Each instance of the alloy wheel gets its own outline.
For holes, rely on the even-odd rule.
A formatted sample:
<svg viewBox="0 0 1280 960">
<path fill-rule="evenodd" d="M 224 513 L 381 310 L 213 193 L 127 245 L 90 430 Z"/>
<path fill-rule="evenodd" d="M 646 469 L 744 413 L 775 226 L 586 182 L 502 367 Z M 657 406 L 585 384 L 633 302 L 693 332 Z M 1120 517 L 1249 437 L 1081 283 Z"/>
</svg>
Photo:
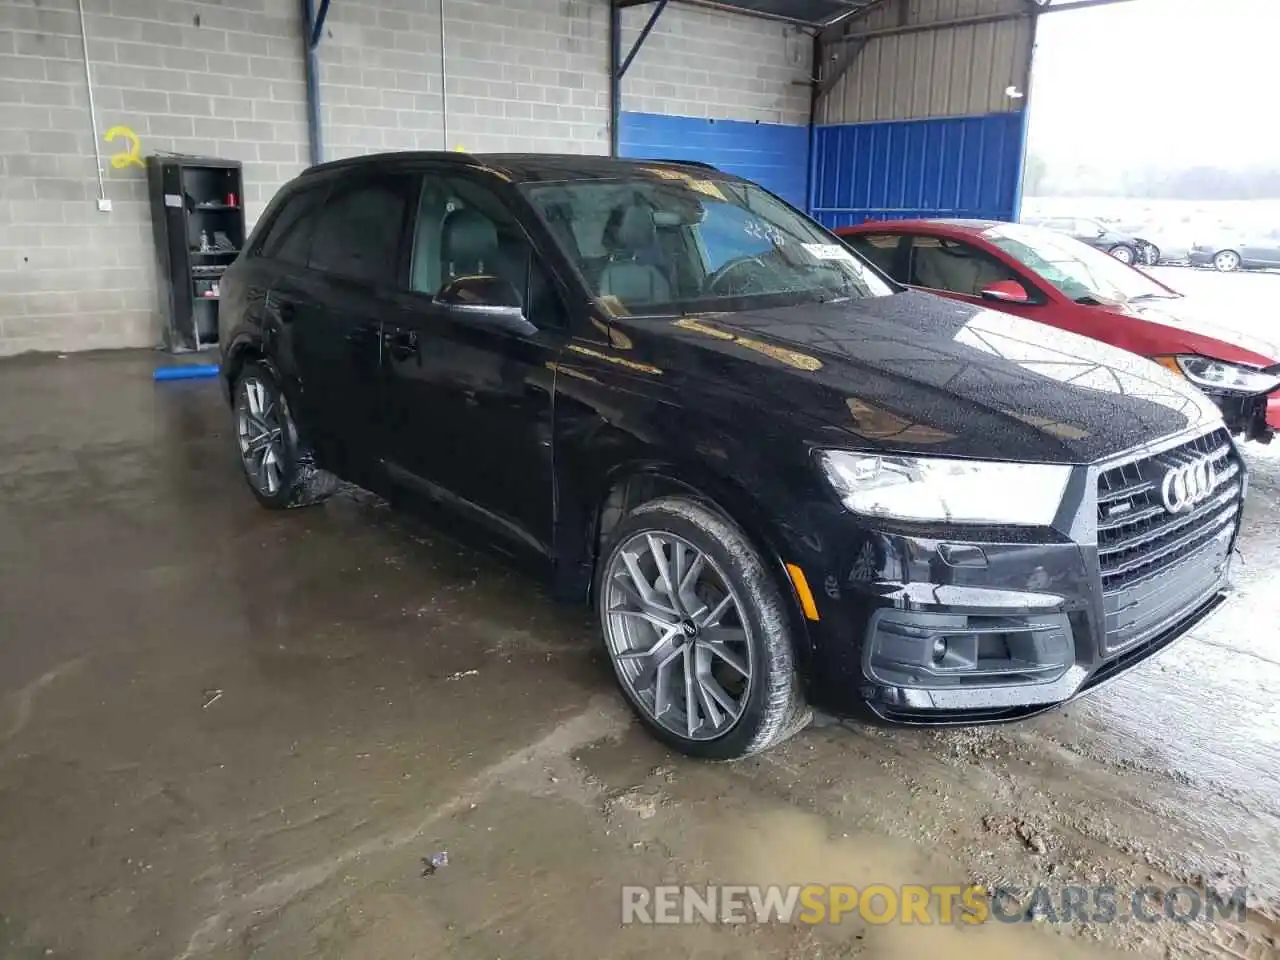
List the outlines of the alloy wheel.
<svg viewBox="0 0 1280 960">
<path fill-rule="evenodd" d="M 608 649 L 618 675 L 632 697 L 652 720 L 681 739 L 710 741 L 728 732 L 742 715 L 751 691 L 753 665 L 748 623 L 741 602 L 714 559 L 688 541 L 670 532 L 645 531 L 632 536 L 613 553 L 604 581 L 603 625 Z"/>
<path fill-rule="evenodd" d="M 261 380 L 251 377 L 240 381 L 237 408 L 237 433 L 240 450 L 246 473 L 254 486 L 262 495 L 273 496 L 280 490 L 283 482 L 284 458 L 283 437 L 284 421 L 276 399 Z"/>
<path fill-rule="evenodd" d="M 1215 255 L 1214 261 L 1214 265 L 1217 270 L 1221 272 L 1233 272 L 1239 268 L 1240 264 L 1240 257 L 1233 251 L 1221 251 Z"/>
<path fill-rule="evenodd" d="M 1111 251 L 1111 255 L 1116 259 L 1123 263 L 1132 264 L 1134 260 L 1133 252 L 1128 247 L 1122 246 L 1118 246 Z"/>
</svg>

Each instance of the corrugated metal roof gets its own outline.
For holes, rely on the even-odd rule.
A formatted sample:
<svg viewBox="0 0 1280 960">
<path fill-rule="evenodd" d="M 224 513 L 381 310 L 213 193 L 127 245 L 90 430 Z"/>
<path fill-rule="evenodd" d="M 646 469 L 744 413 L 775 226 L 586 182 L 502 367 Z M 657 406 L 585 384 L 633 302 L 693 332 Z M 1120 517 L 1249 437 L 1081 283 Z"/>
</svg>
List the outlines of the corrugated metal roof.
<svg viewBox="0 0 1280 960">
<path fill-rule="evenodd" d="M 825 43 L 820 72 L 823 77 L 839 67 L 837 53 L 855 52 L 856 58 L 821 101 L 815 119 L 820 123 L 853 123 L 949 116 L 972 116 L 1021 110 L 1032 47 L 1032 21 L 1022 0 L 915 0 L 909 5 L 890 4 L 879 6 L 841 28 L 847 36 Z M 840 49 L 848 43 L 860 44 L 852 51 Z"/>
<path fill-rule="evenodd" d="M 697 5 L 736 11 L 744 14 L 769 17 L 817 27 L 830 26 L 873 6 L 881 0 L 685 0 Z"/>
</svg>

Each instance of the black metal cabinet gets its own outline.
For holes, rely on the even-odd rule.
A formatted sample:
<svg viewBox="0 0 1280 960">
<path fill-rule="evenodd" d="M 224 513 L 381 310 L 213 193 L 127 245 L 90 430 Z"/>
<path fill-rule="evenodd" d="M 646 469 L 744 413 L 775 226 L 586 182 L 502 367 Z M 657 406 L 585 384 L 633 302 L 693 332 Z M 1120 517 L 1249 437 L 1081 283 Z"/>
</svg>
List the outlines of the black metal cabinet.
<svg viewBox="0 0 1280 960">
<path fill-rule="evenodd" d="M 180 155 L 154 155 L 147 158 L 150 200 L 157 253 L 159 293 L 166 320 L 166 345 L 171 351 L 180 352 L 216 347 L 218 339 L 218 302 L 220 277 L 238 255 L 246 240 L 242 165 L 235 161 Z"/>
</svg>

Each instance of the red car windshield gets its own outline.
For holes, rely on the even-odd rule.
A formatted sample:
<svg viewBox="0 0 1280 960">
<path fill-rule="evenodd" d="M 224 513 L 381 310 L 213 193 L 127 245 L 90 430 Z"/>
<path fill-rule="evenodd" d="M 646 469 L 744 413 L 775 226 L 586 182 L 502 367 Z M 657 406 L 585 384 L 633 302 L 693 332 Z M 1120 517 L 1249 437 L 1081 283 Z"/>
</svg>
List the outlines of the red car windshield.
<svg viewBox="0 0 1280 960">
<path fill-rule="evenodd" d="M 1072 238 L 1050 230 L 1018 224 L 1005 224 L 983 231 L 983 237 L 1018 261 L 1072 300 L 1122 304 L 1136 300 L 1177 297 L 1173 292 L 1107 254 Z"/>
</svg>

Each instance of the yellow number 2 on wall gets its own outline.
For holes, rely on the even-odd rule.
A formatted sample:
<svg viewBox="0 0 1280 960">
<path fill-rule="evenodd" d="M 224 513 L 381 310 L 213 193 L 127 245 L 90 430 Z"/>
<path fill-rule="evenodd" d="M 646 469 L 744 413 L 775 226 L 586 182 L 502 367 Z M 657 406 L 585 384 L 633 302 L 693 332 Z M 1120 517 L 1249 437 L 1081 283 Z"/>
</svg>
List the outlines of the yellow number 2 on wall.
<svg viewBox="0 0 1280 960">
<path fill-rule="evenodd" d="M 125 126 L 114 126 L 105 133 L 104 140 L 111 143 L 116 137 L 123 137 L 127 142 L 127 149 L 110 157 L 112 169 L 124 169 L 131 166 L 145 167 L 139 156 L 141 146 L 139 138 L 133 130 Z"/>
</svg>

